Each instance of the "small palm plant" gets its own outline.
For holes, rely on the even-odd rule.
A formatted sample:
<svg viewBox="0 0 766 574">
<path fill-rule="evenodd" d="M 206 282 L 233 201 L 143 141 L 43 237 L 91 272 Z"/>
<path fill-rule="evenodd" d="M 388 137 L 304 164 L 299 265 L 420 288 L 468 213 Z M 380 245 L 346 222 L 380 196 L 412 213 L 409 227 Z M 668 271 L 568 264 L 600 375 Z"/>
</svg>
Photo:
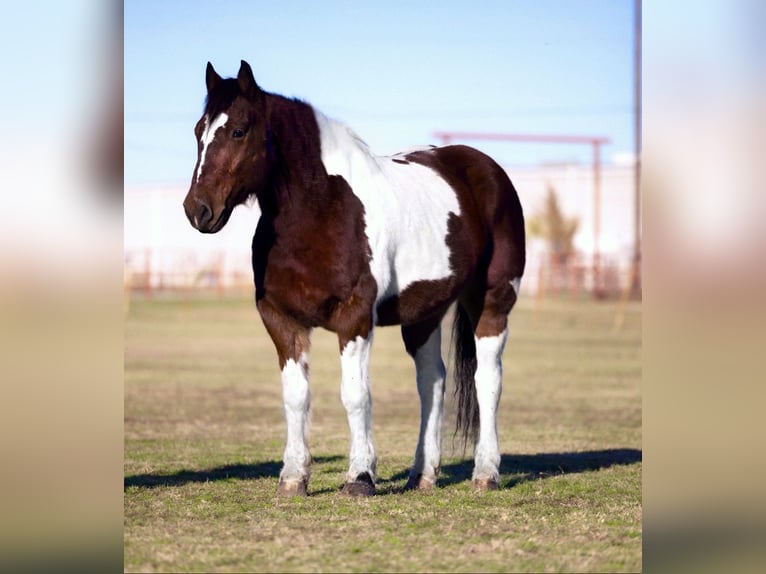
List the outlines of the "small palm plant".
<svg viewBox="0 0 766 574">
<path fill-rule="evenodd" d="M 530 236 L 544 238 L 548 243 L 552 258 L 556 263 L 565 264 L 575 252 L 573 241 L 575 235 L 579 227 L 580 221 L 578 217 L 566 217 L 561 210 L 556 192 L 552 185 L 548 184 L 545 202 L 541 210 L 527 220 L 527 231 Z"/>
</svg>

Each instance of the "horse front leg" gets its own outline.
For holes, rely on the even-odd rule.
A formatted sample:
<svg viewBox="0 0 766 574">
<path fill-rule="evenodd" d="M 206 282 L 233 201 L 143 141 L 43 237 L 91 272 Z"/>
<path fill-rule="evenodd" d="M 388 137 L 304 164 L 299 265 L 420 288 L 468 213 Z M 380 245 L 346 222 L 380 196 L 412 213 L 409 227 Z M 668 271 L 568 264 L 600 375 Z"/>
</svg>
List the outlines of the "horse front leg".
<svg viewBox="0 0 766 574">
<path fill-rule="evenodd" d="M 280 473 L 278 491 L 279 495 L 294 496 L 306 496 L 310 472 L 311 457 L 308 444 L 308 434 L 310 411 L 310 397 L 308 371 L 309 330 L 281 314 L 266 302 L 259 302 L 258 307 L 264 322 L 277 350 L 281 372 L 281 379 L 286 430 L 286 444 L 283 457 L 283 467 Z"/>
<path fill-rule="evenodd" d="M 341 385 L 341 399 L 347 413 L 350 435 L 350 462 L 342 494 L 349 496 L 369 496 L 374 495 L 377 459 L 372 437 L 372 401 L 369 369 L 372 340 L 372 328 L 364 335 L 358 335 L 352 338 L 340 336 L 342 378 Z"/>
<path fill-rule="evenodd" d="M 281 377 L 283 396 L 284 413 L 286 422 L 286 444 L 283 456 L 283 467 L 280 473 L 278 489 L 279 494 L 305 496 L 307 492 L 307 486 L 310 475 L 311 457 L 308 444 L 308 432 L 310 412 L 310 396 L 308 374 L 308 361 L 306 353 L 302 353 L 297 359 L 289 358 L 282 369 Z"/>
</svg>

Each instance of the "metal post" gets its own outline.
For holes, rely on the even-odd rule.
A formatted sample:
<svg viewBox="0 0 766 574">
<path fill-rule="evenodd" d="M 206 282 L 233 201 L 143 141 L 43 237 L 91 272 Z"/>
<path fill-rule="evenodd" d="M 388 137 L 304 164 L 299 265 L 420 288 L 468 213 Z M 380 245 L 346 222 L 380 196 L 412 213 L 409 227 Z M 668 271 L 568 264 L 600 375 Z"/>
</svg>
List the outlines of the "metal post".
<svg viewBox="0 0 766 574">
<path fill-rule="evenodd" d="M 144 266 L 144 274 L 145 278 L 144 291 L 145 296 L 148 300 L 152 295 L 152 251 L 149 247 L 145 251 Z"/>
<path fill-rule="evenodd" d="M 593 147 L 593 215 L 594 219 L 593 224 L 593 291 L 594 297 L 598 298 L 602 295 L 601 274 L 600 238 L 601 216 L 601 211 L 600 207 L 601 199 L 601 175 L 600 146 L 599 140 L 594 139 L 592 143 Z"/>
<path fill-rule="evenodd" d="M 642 111 L 641 88 L 642 12 L 642 0 L 635 0 L 634 27 L 634 154 L 635 158 L 634 169 L 634 249 L 632 265 L 630 292 L 637 297 L 641 291 L 641 174 L 641 152 L 642 124 L 641 119 Z"/>
</svg>

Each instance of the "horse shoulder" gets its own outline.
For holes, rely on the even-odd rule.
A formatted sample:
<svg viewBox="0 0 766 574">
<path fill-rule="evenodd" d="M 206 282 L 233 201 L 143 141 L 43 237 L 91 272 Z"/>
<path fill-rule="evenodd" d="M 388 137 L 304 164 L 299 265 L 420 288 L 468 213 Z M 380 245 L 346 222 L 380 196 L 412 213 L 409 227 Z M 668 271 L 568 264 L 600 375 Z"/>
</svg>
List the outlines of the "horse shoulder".
<svg viewBox="0 0 766 574">
<path fill-rule="evenodd" d="M 328 177 L 326 190 L 317 191 L 315 197 L 307 198 L 303 206 L 267 225 L 259 225 L 254 242 L 253 259 L 257 290 L 274 301 L 277 306 L 306 323 L 334 330 L 345 319 L 343 309 L 353 308 L 355 313 L 366 305 L 371 309 L 375 299 L 374 288 L 370 289 L 370 251 L 364 231 L 363 207 L 342 178 Z"/>
</svg>

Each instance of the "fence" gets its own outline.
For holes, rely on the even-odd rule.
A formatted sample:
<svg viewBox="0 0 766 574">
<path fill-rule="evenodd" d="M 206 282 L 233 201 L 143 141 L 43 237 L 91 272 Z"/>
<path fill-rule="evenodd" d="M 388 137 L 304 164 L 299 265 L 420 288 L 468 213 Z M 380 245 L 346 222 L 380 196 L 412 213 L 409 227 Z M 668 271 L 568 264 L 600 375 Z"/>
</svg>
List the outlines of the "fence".
<svg viewBox="0 0 766 574">
<path fill-rule="evenodd" d="M 234 292 L 251 294 L 253 287 L 253 275 L 248 254 L 219 251 L 202 254 L 180 250 L 170 254 L 144 249 L 125 252 L 125 287 L 128 294 L 149 297 L 159 293 L 214 293 L 220 296 Z M 521 288 L 522 296 L 542 297 L 553 296 L 581 297 L 592 294 L 598 298 L 614 298 L 630 287 L 635 271 L 627 261 L 613 256 L 601 256 L 598 266 L 594 266 L 592 258 L 582 254 L 575 254 L 564 263 L 544 253 L 536 254 L 532 253 L 528 260 Z"/>
<path fill-rule="evenodd" d="M 527 218 L 534 216 L 543 207 L 548 187 L 556 189 L 564 215 L 578 217 L 580 227 L 574 239 L 576 254 L 564 264 L 551 259 L 544 241 L 538 238 L 527 237 L 527 266 L 521 289 L 523 296 L 583 296 L 589 292 L 598 297 L 612 297 L 624 291 L 635 277 L 641 279 L 633 265 L 634 246 L 633 219 L 633 166 L 629 164 L 601 166 L 601 198 L 598 210 L 593 208 L 593 174 L 589 166 L 562 163 L 539 166 L 513 167 L 508 170 L 517 189 Z M 221 294 L 231 290 L 245 290 L 252 294 L 252 274 L 249 247 L 259 217 L 258 206 L 237 208 L 226 227 L 214 235 L 203 235 L 191 228 L 181 207 L 186 191 L 186 186 L 131 188 L 125 193 L 125 292 L 150 296 L 158 292 L 212 292 Z M 595 211 L 600 212 L 601 222 L 597 225 L 598 239 L 593 234 Z"/>
</svg>

